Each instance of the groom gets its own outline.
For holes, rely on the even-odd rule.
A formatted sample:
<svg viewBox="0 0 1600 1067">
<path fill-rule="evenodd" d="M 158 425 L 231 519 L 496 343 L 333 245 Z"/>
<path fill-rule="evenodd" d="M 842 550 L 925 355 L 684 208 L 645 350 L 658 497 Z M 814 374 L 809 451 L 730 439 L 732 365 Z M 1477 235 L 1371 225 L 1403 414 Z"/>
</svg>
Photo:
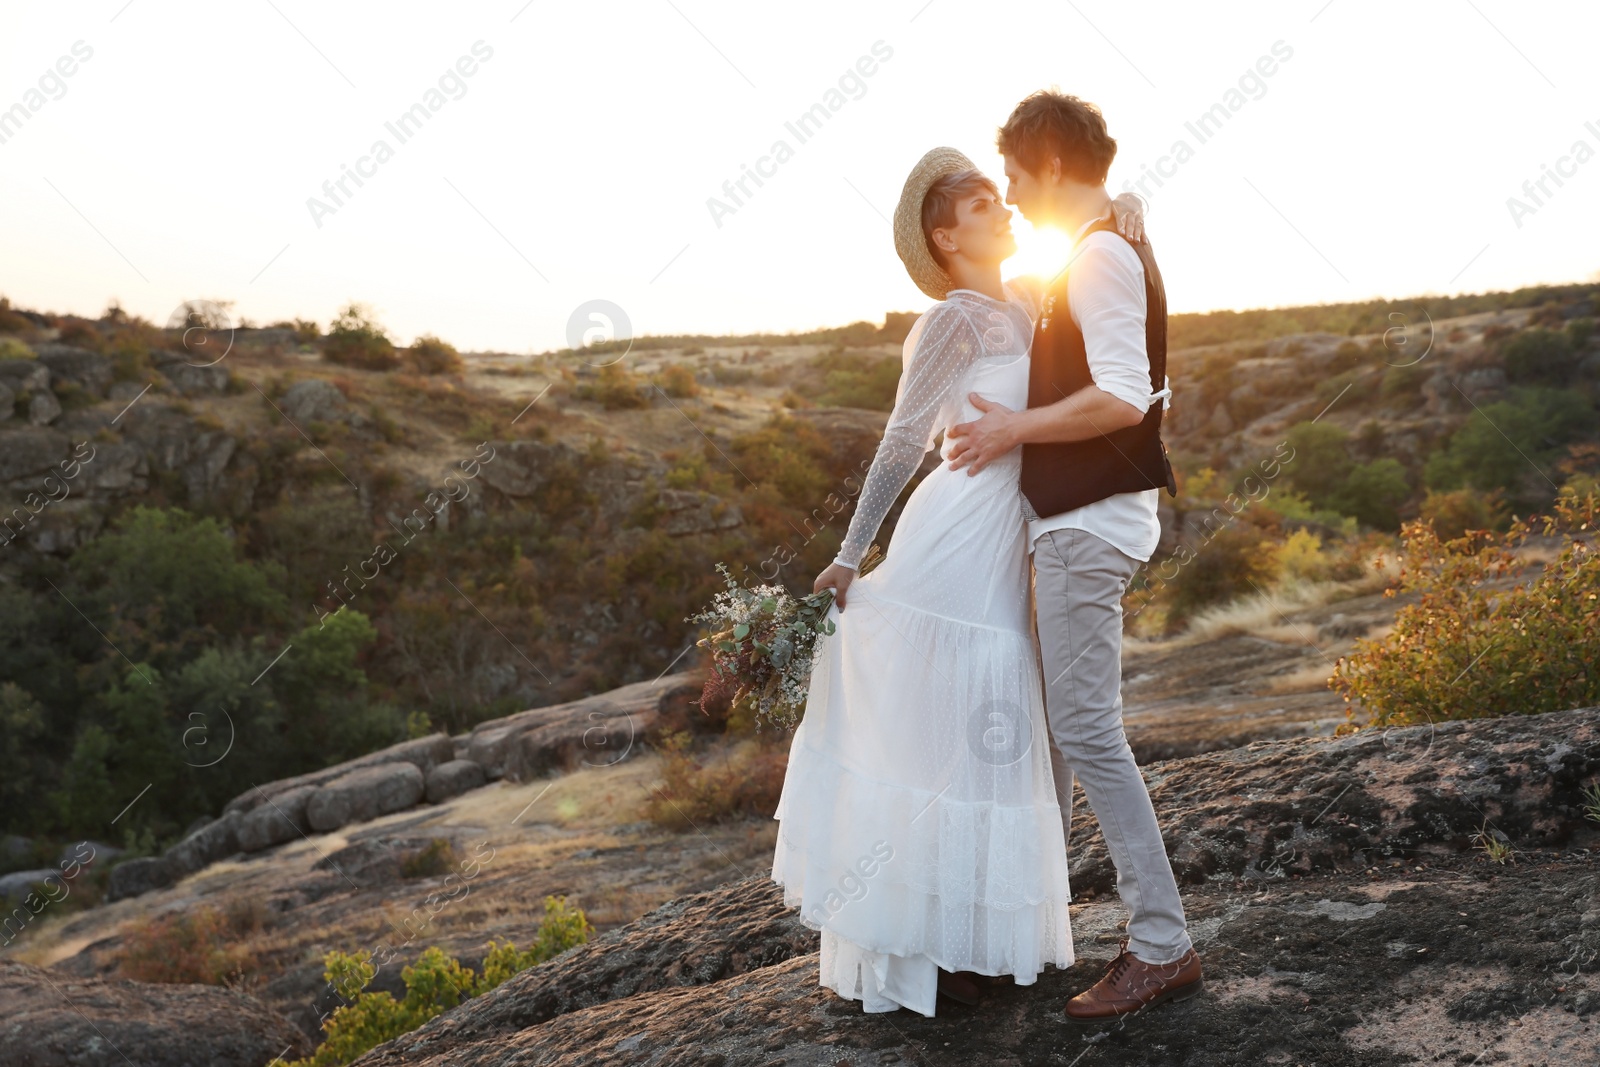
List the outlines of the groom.
<svg viewBox="0 0 1600 1067">
<path fill-rule="evenodd" d="M 1161 277 L 1147 243 L 1131 244 L 1116 231 L 1104 182 L 1117 147 L 1095 105 L 1055 91 L 1041 91 L 1020 102 L 997 136 L 1009 184 L 1006 198 L 1033 224 L 1055 226 L 1075 235 L 1074 253 L 1065 271 L 1046 282 L 1033 341 L 1027 409 L 1015 412 L 971 393 L 983 417 L 951 428 L 951 467 L 973 473 L 1019 446 L 1022 450 L 1021 486 L 1034 572 L 1034 598 L 1058 798 L 1069 831 L 1074 773 L 1081 780 L 1116 868 L 1118 892 L 1130 912 L 1123 949 L 1098 984 L 1066 1003 L 1068 1018 L 1088 1022 L 1114 1018 L 1156 1003 L 1186 998 L 1201 990 L 1201 971 L 1147 788 L 1125 738 L 1120 690 L 1121 598 L 1138 565 L 1151 557 L 1158 540 L 1157 502 L 1161 487 L 1177 492 L 1159 430 L 1165 401 L 1166 299 Z"/>
</svg>

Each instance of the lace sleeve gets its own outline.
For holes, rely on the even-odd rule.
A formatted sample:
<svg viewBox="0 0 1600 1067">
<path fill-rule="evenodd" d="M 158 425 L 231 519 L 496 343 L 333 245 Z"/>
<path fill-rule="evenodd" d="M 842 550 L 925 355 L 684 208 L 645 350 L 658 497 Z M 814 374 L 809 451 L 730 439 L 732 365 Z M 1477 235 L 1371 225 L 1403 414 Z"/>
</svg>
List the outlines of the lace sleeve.
<svg viewBox="0 0 1600 1067">
<path fill-rule="evenodd" d="M 850 525 L 834 563 L 856 569 L 888 512 L 934 442 L 937 417 L 980 350 L 978 336 L 962 308 L 948 300 L 933 307 L 916 322 L 905 343 L 903 372 L 898 386 L 894 408 L 865 479 Z"/>
</svg>

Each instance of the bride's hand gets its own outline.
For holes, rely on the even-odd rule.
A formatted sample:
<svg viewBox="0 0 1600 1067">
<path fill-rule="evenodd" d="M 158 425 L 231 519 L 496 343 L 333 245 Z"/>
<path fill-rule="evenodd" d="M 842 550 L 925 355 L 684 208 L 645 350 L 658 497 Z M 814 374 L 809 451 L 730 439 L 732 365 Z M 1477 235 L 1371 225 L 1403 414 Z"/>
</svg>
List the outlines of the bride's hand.
<svg viewBox="0 0 1600 1067">
<path fill-rule="evenodd" d="M 842 612 L 846 603 L 846 591 L 856 575 L 856 570 L 833 563 L 817 576 L 812 591 L 816 593 L 828 588 L 834 589 L 836 604 Z"/>
<path fill-rule="evenodd" d="M 1146 243 L 1144 223 L 1145 207 L 1141 198 L 1130 192 L 1124 192 L 1112 201 L 1112 211 L 1117 228 L 1127 239 L 1136 243 Z"/>
</svg>

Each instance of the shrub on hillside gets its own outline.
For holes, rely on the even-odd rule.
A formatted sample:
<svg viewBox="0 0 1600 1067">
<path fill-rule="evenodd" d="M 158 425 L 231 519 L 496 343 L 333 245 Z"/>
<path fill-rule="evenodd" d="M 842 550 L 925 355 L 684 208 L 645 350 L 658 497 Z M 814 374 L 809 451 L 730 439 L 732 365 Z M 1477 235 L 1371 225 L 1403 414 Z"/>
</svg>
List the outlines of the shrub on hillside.
<svg viewBox="0 0 1600 1067">
<path fill-rule="evenodd" d="M 827 468 L 831 452 L 830 443 L 811 424 L 782 415 L 771 418 L 759 429 L 732 439 L 731 449 L 739 470 L 761 489 L 774 489 L 784 502 L 809 510 L 824 506 L 828 494 L 836 490 L 836 485 Z"/>
<path fill-rule="evenodd" d="M 600 367 L 596 378 L 577 386 L 572 392 L 576 398 L 600 403 L 607 411 L 648 407 L 651 400 L 641 391 L 644 385 L 620 360 Z"/>
<path fill-rule="evenodd" d="M 1290 533 L 1277 550 L 1275 559 L 1278 567 L 1280 581 L 1291 584 L 1327 581 L 1331 576 L 1334 564 L 1323 548 L 1322 537 L 1305 529 L 1297 529 Z"/>
<path fill-rule="evenodd" d="M 253 962 L 246 952 L 229 941 L 232 924 L 222 912 L 210 906 L 168 914 L 136 924 L 124 938 L 118 961 L 119 972 L 124 977 L 140 982 L 220 984 Z"/>
<path fill-rule="evenodd" d="M 1498 489 L 1485 492 L 1469 489 L 1446 491 L 1429 490 L 1421 506 L 1419 520 L 1431 523 L 1437 536 L 1444 541 L 1452 541 L 1460 538 L 1470 531 L 1488 531 L 1501 529 L 1506 518 Z"/>
<path fill-rule="evenodd" d="M 1517 388 L 1508 399 L 1478 408 L 1452 435 L 1446 447 L 1430 455 L 1425 466 L 1424 479 L 1429 489 L 1446 490 L 1470 487 L 1483 491 L 1502 490 L 1513 507 L 1532 509 L 1544 506 L 1554 494 L 1546 472 L 1565 451 L 1565 445 L 1594 424 L 1595 411 L 1582 397 L 1568 391 L 1544 388 Z"/>
<path fill-rule="evenodd" d="M 21 341 L 11 337 L 0 337 L 0 360 L 27 359 L 36 359 L 36 354 L 31 347 Z"/>
<path fill-rule="evenodd" d="M 693 372 L 689 367 L 681 363 L 672 363 L 663 368 L 656 377 L 656 383 L 668 396 L 676 398 L 686 398 L 698 396 L 700 388 Z"/>
<path fill-rule="evenodd" d="M 667 828 L 684 830 L 729 818 L 751 815 L 769 816 L 776 810 L 787 762 L 787 750 L 780 745 L 757 743 L 738 747 L 726 758 L 706 759 L 691 750 L 691 736 L 684 731 L 667 735 L 661 742 L 663 761 L 661 781 L 654 787 L 643 811 L 648 819 Z"/>
<path fill-rule="evenodd" d="M 885 411 L 892 410 L 902 366 L 902 358 L 891 356 L 872 356 L 838 347 L 814 357 L 805 365 L 804 377 L 794 385 L 795 391 L 823 406 L 851 407 Z"/>
<path fill-rule="evenodd" d="M 1575 351 L 1584 349 L 1589 343 L 1594 333 L 1594 320 L 1587 317 L 1579 317 L 1567 323 L 1565 331 L 1567 339 Z"/>
<path fill-rule="evenodd" d="M 33 324 L 29 319 L 13 310 L 9 298 L 0 296 L 0 332 L 14 333 L 29 330 Z"/>
<path fill-rule="evenodd" d="M 59 342 L 97 352 L 103 352 L 105 348 L 105 338 L 92 322 L 77 318 L 62 318 L 56 320 Z"/>
<path fill-rule="evenodd" d="M 545 897 L 545 914 L 535 941 L 528 950 L 519 952 L 509 940 L 502 943 L 490 940 L 481 975 L 433 946 L 424 951 L 415 965 L 404 967 L 401 972 L 407 995 L 398 1002 L 389 992 L 364 992 L 376 972 L 369 951 L 347 954 L 332 950 L 325 958 L 325 980 L 347 1003 L 337 1008 L 324 1025 L 325 1040 L 311 1057 L 289 1063 L 275 1057 L 268 1067 L 334 1067 L 350 1063 L 375 1046 L 410 1032 L 470 998 L 485 993 L 521 971 L 544 962 L 589 939 L 594 932 L 582 910 L 569 905 L 566 898 Z"/>
<path fill-rule="evenodd" d="M 407 854 L 401 859 L 400 870 L 402 877 L 409 878 L 435 877 L 450 873 L 459 863 L 449 838 L 431 838 L 428 844 Z M 433 731 L 424 713 L 414 732 L 413 736 L 426 736 Z"/>
<path fill-rule="evenodd" d="M 1558 386 L 1566 384 L 1577 369 L 1578 356 L 1568 332 L 1533 327 L 1518 334 L 1505 343 L 1502 357 L 1508 382 L 1520 384 Z"/>
<path fill-rule="evenodd" d="M 1288 444 L 1293 450 L 1291 458 L 1284 462 L 1283 468 L 1288 484 L 1308 499 L 1317 508 L 1335 507 L 1335 498 L 1354 465 L 1350 452 L 1348 432 L 1330 423 L 1306 421 L 1292 426 L 1287 435 Z"/>
<path fill-rule="evenodd" d="M 1353 468 L 1335 494 L 1332 503 L 1340 513 L 1352 516 L 1365 525 L 1389 531 L 1399 528 L 1398 510 L 1410 496 L 1410 488 L 1404 467 L 1396 459 L 1385 457 Z"/>
<path fill-rule="evenodd" d="M 1350 703 L 1348 727 L 1406 725 L 1442 720 L 1536 713 L 1600 704 L 1600 558 L 1590 543 L 1600 511 L 1600 497 L 1563 495 L 1556 502 L 1553 515 L 1537 524 L 1545 536 L 1560 536 L 1560 553 L 1532 578 L 1507 590 L 1499 580 L 1523 570 L 1513 550 L 1533 533 L 1535 522 L 1518 520 L 1506 534 L 1475 533 L 1454 541 L 1443 541 L 1431 525 L 1421 521 L 1406 525 L 1399 592 L 1417 594 L 1418 602 L 1401 607 L 1392 630 L 1383 639 L 1358 641 L 1355 652 L 1339 660 L 1330 683 Z"/>
<path fill-rule="evenodd" d="M 333 321 L 323 345 L 323 357 L 328 361 L 359 369 L 379 371 L 396 369 L 402 362 L 393 344 L 376 321 L 370 309 L 353 301 L 345 307 Z"/>
<path fill-rule="evenodd" d="M 1278 570 L 1276 547 L 1251 523 L 1235 520 L 1220 530 L 1206 542 L 1194 548 L 1191 557 L 1178 568 L 1168 587 L 1166 627 L 1169 632 L 1179 629 L 1204 608 L 1229 601 L 1266 587 L 1276 577 Z"/>
<path fill-rule="evenodd" d="M 422 335 L 415 340 L 406 353 L 408 366 L 419 373 L 429 375 L 460 374 L 464 369 L 464 364 L 458 352 L 453 346 L 433 335 Z"/>
</svg>

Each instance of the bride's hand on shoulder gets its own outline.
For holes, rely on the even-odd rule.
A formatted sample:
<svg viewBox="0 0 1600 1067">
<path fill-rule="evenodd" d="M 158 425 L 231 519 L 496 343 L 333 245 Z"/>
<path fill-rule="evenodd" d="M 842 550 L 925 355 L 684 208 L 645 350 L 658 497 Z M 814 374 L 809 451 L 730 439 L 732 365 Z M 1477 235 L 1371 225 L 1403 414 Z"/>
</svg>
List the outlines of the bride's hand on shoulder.
<svg viewBox="0 0 1600 1067">
<path fill-rule="evenodd" d="M 1125 192 L 1112 200 L 1112 209 L 1115 223 L 1118 229 L 1128 240 L 1138 243 L 1146 243 L 1144 224 L 1145 205 L 1142 199 L 1135 193 Z"/>
<path fill-rule="evenodd" d="M 831 587 L 835 592 L 835 602 L 842 612 L 846 603 L 846 591 L 856 575 L 856 571 L 833 562 L 818 575 L 814 583 L 813 592 L 817 593 Z"/>
</svg>

